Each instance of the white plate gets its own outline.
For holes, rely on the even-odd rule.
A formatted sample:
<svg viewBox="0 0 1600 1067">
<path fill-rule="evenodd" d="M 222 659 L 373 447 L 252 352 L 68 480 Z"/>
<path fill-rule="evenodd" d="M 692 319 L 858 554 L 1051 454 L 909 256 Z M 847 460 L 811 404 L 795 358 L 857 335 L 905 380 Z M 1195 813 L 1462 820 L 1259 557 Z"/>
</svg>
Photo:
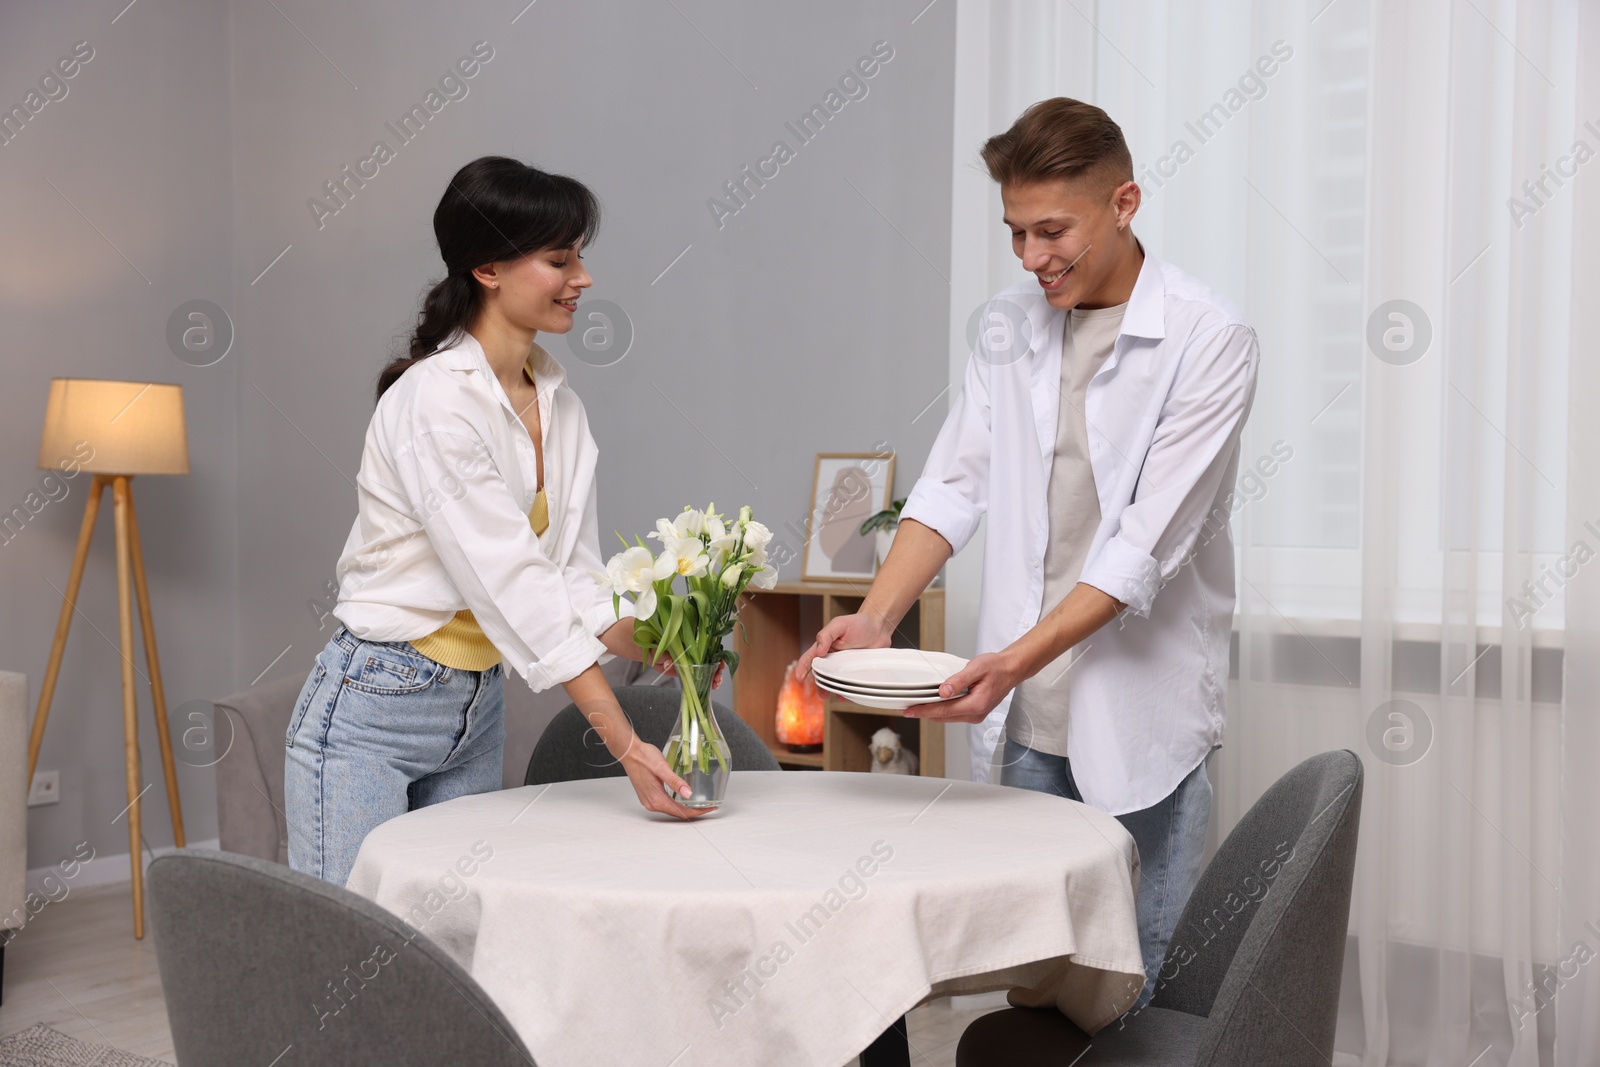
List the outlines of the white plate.
<svg viewBox="0 0 1600 1067">
<path fill-rule="evenodd" d="M 909 695 L 937 691 L 938 684 L 894 685 L 875 683 L 863 683 L 848 681 L 819 672 L 813 672 L 819 685 L 830 685 L 882 695 Z"/>
<path fill-rule="evenodd" d="M 820 689 L 842 696 L 854 696 L 858 695 L 888 698 L 909 698 L 938 699 L 939 693 L 937 688 L 912 690 L 902 689 L 884 689 L 869 687 L 848 686 L 820 678 L 816 681 Z"/>
<path fill-rule="evenodd" d="M 823 684 L 882 695 L 909 695 L 937 691 L 940 685 L 935 683 L 912 685 L 889 685 L 874 683 L 862 683 L 845 680 L 820 672 L 813 672 L 819 686 Z"/>
<path fill-rule="evenodd" d="M 948 653 L 908 649 L 854 649 L 835 652 L 814 662 L 812 670 L 837 682 L 850 685 L 877 688 L 934 688 L 967 666 L 968 660 Z"/>
<path fill-rule="evenodd" d="M 931 699 L 923 697 L 910 698 L 900 697 L 885 697 L 849 694 L 841 696 L 853 703 L 865 707 L 884 710 L 901 711 L 920 704 L 929 704 L 943 702 L 936 696 Z"/>
</svg>

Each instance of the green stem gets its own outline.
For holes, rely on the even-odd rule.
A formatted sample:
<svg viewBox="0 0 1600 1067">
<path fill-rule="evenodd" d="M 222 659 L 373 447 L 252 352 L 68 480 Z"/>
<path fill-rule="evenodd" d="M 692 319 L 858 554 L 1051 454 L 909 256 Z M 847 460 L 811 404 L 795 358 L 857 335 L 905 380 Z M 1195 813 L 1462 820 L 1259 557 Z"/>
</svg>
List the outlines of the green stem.
<svg viewBox="0 0 1600 1067">
<path fill-rule="evenodd" d="M 689 661 L 688 651 L 680 640 L 673 652 L 673 661 L 679 668 L 679 678 L 682 689 L 679 732 L 682 742 L 675 752 L 676 757 L 672 762 L 673 770 L 681 775 L 689 769 L 683 755 L 693 733 L 698 730 L 702 742 L 694 748 L 699 769 L 702 773 L 709 773 L 710 758 L 714 755 L 719 765 L 726 766 L 725 755 L 712 743 L 713 733 L 710 722 L 710 715 L 701 694 L 699 682 L 690 668 L 701 665 Z"/>
</svg>

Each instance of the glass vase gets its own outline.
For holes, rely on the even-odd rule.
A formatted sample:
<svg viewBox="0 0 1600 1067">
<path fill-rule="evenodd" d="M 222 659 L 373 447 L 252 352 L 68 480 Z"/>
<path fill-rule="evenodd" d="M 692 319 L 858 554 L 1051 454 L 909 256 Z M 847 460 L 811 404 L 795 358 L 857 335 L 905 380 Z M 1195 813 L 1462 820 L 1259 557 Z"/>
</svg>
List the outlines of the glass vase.
<svg viewBox="0 0 1600 1067">
<path fill-rule="evenodd" d="M 724 800 L 731 769 L 731 752 L 717 721 L 711 697 L 712 685 L 717 669 L 715 665 L 677 664 L 677 671 L 681 686 L 680 710 L 677 723 L 662 749 L 668 765 L 690 785 L 691 795 L 687 798 L 673 793 L 673 799 L 686 807 L 696 809 L 717 808 Z"/>
</svg>

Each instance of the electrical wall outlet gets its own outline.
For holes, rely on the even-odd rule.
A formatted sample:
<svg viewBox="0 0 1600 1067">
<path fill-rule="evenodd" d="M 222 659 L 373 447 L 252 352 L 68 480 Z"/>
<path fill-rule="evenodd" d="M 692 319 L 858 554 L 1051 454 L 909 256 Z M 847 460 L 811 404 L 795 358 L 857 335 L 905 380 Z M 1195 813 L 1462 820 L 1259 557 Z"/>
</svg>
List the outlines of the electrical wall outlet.
<svg viewBox="0 0 1600 1067">
<path fill-rule="evenodd" d="M 59 771 L 36 771 L 31 784 L 27 800 L 28 807 L 54 804 L 58 802 L 60 793 L 59 782 Z"/>
</svg>

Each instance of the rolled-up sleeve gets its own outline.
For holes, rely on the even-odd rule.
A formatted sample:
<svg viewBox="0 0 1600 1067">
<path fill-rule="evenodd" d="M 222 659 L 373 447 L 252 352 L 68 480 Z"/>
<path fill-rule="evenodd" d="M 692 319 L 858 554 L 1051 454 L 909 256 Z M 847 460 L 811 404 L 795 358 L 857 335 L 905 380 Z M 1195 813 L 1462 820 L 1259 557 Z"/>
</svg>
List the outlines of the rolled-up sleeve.
<svg viewBox="0 0 1600 1067">
<path fill-rule="evenodd" d="M 1246 325 L 1230 324 L 1217 328 L 1188 346 L 1162 410 L 1130 504 L 1121 512 L 1118 530 L 1087 560 L 1079 580 L 1111 595 L 1138 616 L 1147 615 L 1159 590 L 1188 560 L 1226 474 L 1234 462 L 1242 429 L 1253 400 L 1259 356 L 1256 334 Z"/>
<path fill-rule="evenodd" d="M 444 570 L 485 634 L 535 693 L 570 680 L 599 661 L 606 650 L 595 635 L 590 604 L 574 605 L 564 570 L 546 555 L 510 488 L 475 435 L 432 427 L 418 429 L 397 468 L 403 487 Z"/>
<path fill-rule="evenodd" d="M 992 438 L 988 401 L 987 364 L 976 356 L 969 361 L 961 394 L 956 398 L 933 446 L 923 471 L 907 499 L 901 517 L 922 523 L 939 533 L 957 553 L 971 540 L 987 508 Z"/>
</svg>

